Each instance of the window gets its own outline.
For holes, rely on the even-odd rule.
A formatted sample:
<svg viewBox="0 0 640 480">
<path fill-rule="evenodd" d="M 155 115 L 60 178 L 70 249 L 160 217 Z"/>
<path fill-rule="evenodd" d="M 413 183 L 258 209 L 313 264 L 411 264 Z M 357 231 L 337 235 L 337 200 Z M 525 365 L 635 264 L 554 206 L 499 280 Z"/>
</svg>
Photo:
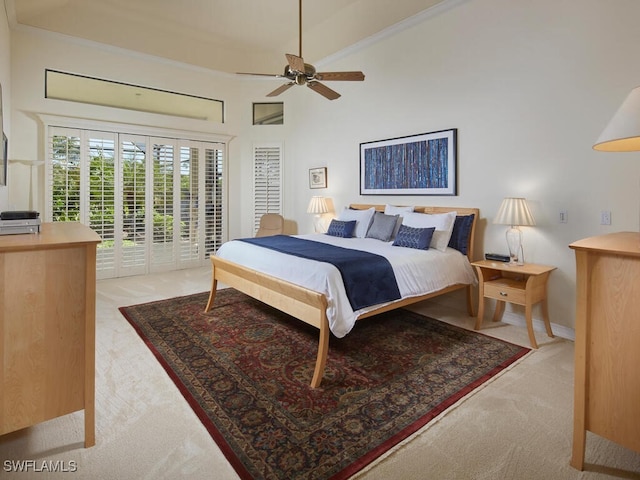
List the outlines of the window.
<svg viewBox="0 0 640 480">
<path fill-rule="evenodd" d="M 226 146 L 221 143 L 49 126 L 45 221 L 79 221 L 89 226 L 101 236 L 103 242 L 98 246 L 97 259 L 98 278 L 115 277 L 204 265 L 209 255 L 217 250 L 224 240 L 224 162 Z"/>
<path fill-rule="evenodd" d="M 284 102 L 276 102 L 274 103 L 253 103 L 253 125 L 284 125 Z"/>
<path fill-rule="evenodd" d="M 49 98 L 84 103 L 184 117 L 214 122 L 223 123 L 224 105 L 222 101 L 181 93 L 166 91 L 159 89 L 129 84 L 47 69 L 45 73 L 45 98 Z"/>
<path fill-rule="evenodd" d="M 260 219 L 263 215 L 269 213 L 275 213 L 282 214 L 282 144 L 254 145 L 254 232 L 258 230 Z"/>
</svg>

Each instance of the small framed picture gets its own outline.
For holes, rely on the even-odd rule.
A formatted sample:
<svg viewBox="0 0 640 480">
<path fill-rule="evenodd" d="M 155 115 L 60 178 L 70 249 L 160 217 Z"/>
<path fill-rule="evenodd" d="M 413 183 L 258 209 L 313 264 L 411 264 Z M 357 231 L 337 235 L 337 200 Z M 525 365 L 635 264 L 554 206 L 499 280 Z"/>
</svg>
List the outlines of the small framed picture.
<svg viewBox="0 0 640 480">
<path fill-rule="evenodd" d="M 320 167 L 318 168 L 314 168 L 309 170 L 309 185 L 311 189 L 327 188 L 327 167 Z"/>
</svg>

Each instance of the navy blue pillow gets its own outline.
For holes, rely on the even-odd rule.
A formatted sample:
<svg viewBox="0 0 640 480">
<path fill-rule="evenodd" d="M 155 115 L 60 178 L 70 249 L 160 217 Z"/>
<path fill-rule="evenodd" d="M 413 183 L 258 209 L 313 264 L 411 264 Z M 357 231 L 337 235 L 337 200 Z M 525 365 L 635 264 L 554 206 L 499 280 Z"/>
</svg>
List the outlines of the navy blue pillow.
<svg viewBox="0 0 640 480">
<path fill-rule="evenodd" d="M 435 228 L 436 227 L 424 228 L 417 228 L 409 227 L 405 225 L 401 225 L 392 246 L 398 246 L 424 250 L 428 250 Z"/>
<path fill-rule="evenodd" d="M 474 214 L 463 216 L 457 216 L 455 220 L 448 246 L 461 252 L 462 254 L 467 255 L 467 249 L 469 237 L 471 233 L 471 229 L 474 219 Z"/>
<path fill-rule="evenodd" d="M 341 221 L 334 219 L 332 219 L 327 232 L 327 235 L 346 238 L 351 238 L 356 225 L 356 220 L 348 221 Z"/>
</svg>

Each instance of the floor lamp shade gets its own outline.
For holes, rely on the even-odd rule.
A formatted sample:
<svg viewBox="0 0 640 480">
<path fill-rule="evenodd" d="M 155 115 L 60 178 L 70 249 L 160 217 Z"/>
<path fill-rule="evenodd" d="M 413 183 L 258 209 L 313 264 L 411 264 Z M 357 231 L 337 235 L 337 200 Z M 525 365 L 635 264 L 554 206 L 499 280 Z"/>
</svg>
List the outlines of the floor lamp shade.
<svg viewBox="0 0 640 480">
<path fill-rule="evenodd" d="M 518 198 L 508 197 L 503 200 L 493 223 L 496 224 L 511 225 L 506 234 L 506 238 L 511 260 L 511 263 L 522 264 L 524 259 L 522 244 L 522 233 L 518 227 L 521 226 L 531 226 L 535 225 L 535 221 L 524 198 Z"/>
<path fill-rule="evenodd" d="M 609 152 L 621 152 L 640 151 L 640 86 L 632 90 L 604 130 L 593 147 L 595 150 Z"/>
</svg>

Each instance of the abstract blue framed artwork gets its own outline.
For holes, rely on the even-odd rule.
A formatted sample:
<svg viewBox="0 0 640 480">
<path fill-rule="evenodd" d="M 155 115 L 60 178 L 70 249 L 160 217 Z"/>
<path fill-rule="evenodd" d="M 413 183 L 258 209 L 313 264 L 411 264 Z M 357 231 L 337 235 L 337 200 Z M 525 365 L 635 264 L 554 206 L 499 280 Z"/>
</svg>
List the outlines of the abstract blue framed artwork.
<svg viewBox="0 0 640 480">
<path fill-rule="evenodd" d="M 457 128 L 365 143 L 360 143 L 360 195 L 457 195 Z"/>
</svg>

